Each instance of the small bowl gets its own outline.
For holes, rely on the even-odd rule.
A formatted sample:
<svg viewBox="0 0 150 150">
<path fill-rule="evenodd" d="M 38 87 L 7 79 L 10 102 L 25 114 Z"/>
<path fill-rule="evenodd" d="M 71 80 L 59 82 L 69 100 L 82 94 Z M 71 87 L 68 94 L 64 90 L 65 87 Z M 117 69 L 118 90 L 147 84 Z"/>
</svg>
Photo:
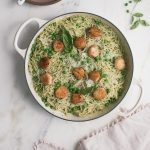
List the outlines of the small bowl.
<svg viewBox="0 0 150 150">
<path fill-rule="evenodd" d="M 31 4 L 38 5 L 51 5 L 60 1 L 62 0 L 27 0 L 25 1 Z"/>
</svg>

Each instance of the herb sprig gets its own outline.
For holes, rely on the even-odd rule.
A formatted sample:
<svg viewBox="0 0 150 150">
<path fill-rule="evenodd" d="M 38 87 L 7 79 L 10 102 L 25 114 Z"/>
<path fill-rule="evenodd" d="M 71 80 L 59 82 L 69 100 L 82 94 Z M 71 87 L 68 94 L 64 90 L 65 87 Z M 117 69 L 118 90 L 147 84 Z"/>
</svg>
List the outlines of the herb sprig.
<svg viewBox="0 0 150 150">
<path fill-rule="evenodd" d="M 137 4 L 141 2 L 141 0 L 130 0 L 128 4 L 127 2 L 124 4 L 126 7 L 133 2 L 134 3 L 134 7 L 133 5 L 132 10 L 128 10 L 127 8 L 126 12 L 129 13 L 130 13 L 131 20 L 130 23 L 130 28 L 131 30 L 136 29 L 139 25 L 146 26 L 144 27 L 150 26 L 148 22 L 147 21 L 143 19 L 144 14 L 140 12 L 134 12 L 135 8 L 136 8 Z"/>
</svg>

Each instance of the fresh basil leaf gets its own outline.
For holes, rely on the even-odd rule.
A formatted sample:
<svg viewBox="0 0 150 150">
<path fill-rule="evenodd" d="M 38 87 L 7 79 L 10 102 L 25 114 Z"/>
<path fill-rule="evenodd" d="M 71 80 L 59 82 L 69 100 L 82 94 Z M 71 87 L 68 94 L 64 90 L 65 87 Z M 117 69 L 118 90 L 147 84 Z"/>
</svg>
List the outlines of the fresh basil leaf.
<svg viewBox="0 0 150 150">
<path fill-rule="evenodd" d="M 63 26 L 62 31 L 62 40 L 64 44 L 65 50 L 67 52 L 71 52 L 73 48 L 73 40 L 69 32 L 70 31 L 67 31 Z"/>
<path fill-rule="evenodd" d="M 149 22 L 148 24 L 145 20 L 140 20 L 140 24 L 144 26 L 150 26 Z"/>
<path fill-rule="evenodd" d="M 134 22 L 130 28 L 132 30 L 138 27 L 140 22 L 139 20 L 138 20 Z"/>
<path fill-rule="evenodd" d="M 136 12 L 138 13 L 134 13 L 133 16 L 138 17 L 142 17 L 144 15 L 142 13 Z"/>
</svg>

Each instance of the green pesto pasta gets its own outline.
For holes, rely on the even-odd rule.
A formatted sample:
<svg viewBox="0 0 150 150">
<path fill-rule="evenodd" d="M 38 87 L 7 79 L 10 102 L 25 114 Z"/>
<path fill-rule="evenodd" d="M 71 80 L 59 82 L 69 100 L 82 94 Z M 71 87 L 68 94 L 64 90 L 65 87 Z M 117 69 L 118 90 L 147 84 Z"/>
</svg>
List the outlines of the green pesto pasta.
<svg viewBox="0 0 150 150">
<path fill-rule="evenodd" d="M 120 92 L 123 88 L 125 76 L 123 71 L 116 70 L 114 66 L 114 59 L 119 57 L 123 57 L 123 53 L 121 45 L 119 40 L 115 32 L 107 25 L 98 20 L 91 17 L 86 16 L 75 15 L 53 23 L 48 24 L 45 28 L 36 39 L 32 47 L 28 67 L 30 73 L 32 77 L 33 86 L 35 90 L 47 107 L 61 112 L 66 115 L 70 114 L 82 117 L 98 112 L 104 109 L 112 102 L 117 100 L 119 96 Z M 73 46 L 73 48 L 69 51 L 64 50 L 64 51 L 57 53 L 53 50 L 52 44 L 55 39 L 61 39 L 61 28 L 65 28 L 70 34 L 73 40 L 76 37 L 81 37 L 81 36 L 86 38 L 86 46 L 83 50 L 79 50 Z M 87 85 L 88 77 L 78 80 L 72 75 L 72 69 L 79 66 L 82 67 L 86 72 L 87 75 L 90 71 L 97 70 L 101 73 L 101 78 L 96 84 L 92 85 Z M 98 86 L 104 87 L 107 91 L 107 96 L 103 100 L 99 101 L 95 100 L 92 95 L 93 89 Z M 61 100 L 55 97 L 54 93 L 56 88 L 61 85 L 66 86 L 69 90 L 69 94 L 65 99 Z M 102 34 L 100 38 L 89 38 L 86 34 L 87 28 L 95 26 L 101 30 Z M 88 46 L 89 47 L 94 44 L 100 47 L 100 54 L 95 60 L 87 55 Z M 51 74 L 53 78 L 53 84 L 45 86 L 42 84 L 39 78 L 39 75 L 46 72 Z M 84 102 L 77 104 L 72 104 L 70 100 L 71 100 L 71 96 L 74 91 L 82 92 L 84 96 Z M 38 63 L 40 59 L 47 56 L 50 57 L 51 62 L 47 69 L 43 69 L 39 68 Z"/>
</svg>

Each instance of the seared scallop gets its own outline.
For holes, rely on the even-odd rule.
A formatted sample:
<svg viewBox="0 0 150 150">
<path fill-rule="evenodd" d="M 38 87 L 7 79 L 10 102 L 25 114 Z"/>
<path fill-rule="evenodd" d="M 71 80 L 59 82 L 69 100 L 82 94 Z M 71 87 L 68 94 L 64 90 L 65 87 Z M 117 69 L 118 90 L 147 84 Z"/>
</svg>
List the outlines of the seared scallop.
<svg viewBox="0 0 150 150">
<path fill-rule="evenodd" d="M 50 63 L 50 58 L 48 57 L 44 57 L 42 58 L 41 58 L 38 64 L 40 68 L 46 69 L 49 65 Z"/>
<path fill-rule="evenodd" d="M 100 88 L 100 87 L 96 89 L 93 93 L 93 97 L 97 100 L 101 100 L 105 98 L 107 94 L 106 90 L 104 88 Z"/>
<path fill-rule="evenodd" d="M 84 101 L 84 99 L 83 95 L 79 94 L 72 94 L 71 102 L 74 104 L 76 104 L 80 103 Z"/>
<path fill-rule="evenodd" d="M 56 97 L 60 99 L 63 99 L 67 97 L 68 95 L 68 89 L 64 86 L 60 86 L 60 87 L 56 89 L 55 94 Z"/>
<path fill-rule="evenodd" d="M 101 36 L 101 30 L 95 26 L 91 27 L 87 30 L 87 35 L 91 38 L 97 38 Z"/>
<path fill-rule="evenodd" d="M 123 70 L 125 67 L 125 62 L 123 58 L 121 57 L 119 57 L 115 59 L 115 68 L 118 70 Z"/>
<path fill-rule="evenodd" d="M 60 52 L 64 49 L 64 45 L 62 41 L 58 40 L 55 40 L 53 43 L 53 48 L 55 52 Z"/>
<path fill-rule="evenodd" d="M 48 85 L 52 84 L 53 80 L 52 76 L 48 73 L 44 73 L 40 75 L 40 80 L 44 85 Z"/>
<path fill-rule="evenodd" d="M 82 37 L 76 37 L 74 41 L 74 46 L 78 49 L 84 49 L 86 46 L 86 39 Z"/>
<path fill-rule="evenodd" d="M 100 50 L 99 46 L 95 45 L 93 45 L 89 47 L 88 52 L 88 56 L 95 58 L 96 57 L 100 54 Z"/>
<path fill-rule="evenodd" d="M 78 68 L 74 68 L 72 71 L 73 75 L 78 79 L 80 79 L 84 77 L 85 76 L 85 72 L 83 68 L 81 67 L 76 67 Z"/>
<path fill-rule="evenodd" d="M 95 82 L 99 80 L 100 78 L 100 73 L 97 71 L 93 71 L 89 73 L 89 79 L 90 79 Z"/>
</svg>

